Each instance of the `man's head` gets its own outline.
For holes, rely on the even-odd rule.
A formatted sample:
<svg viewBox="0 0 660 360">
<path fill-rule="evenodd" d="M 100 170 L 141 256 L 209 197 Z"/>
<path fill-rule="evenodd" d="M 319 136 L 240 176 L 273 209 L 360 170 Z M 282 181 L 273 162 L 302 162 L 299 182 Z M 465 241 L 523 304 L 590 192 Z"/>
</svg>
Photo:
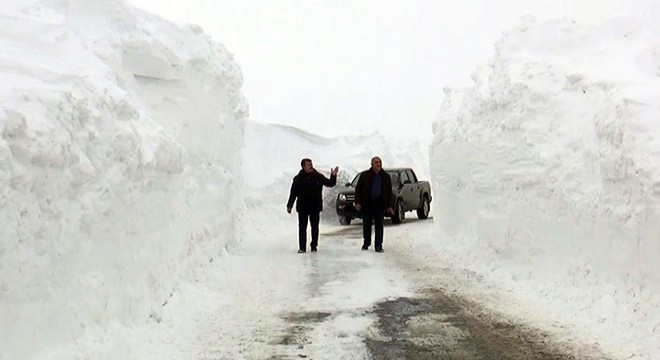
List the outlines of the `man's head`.
<svg viewBox="0 0 660 360">
<path fill-rule="evenodd" d="M 313 171 L 313 167 L 312 160 L 308 158 L 305 158 L 301 160 L 301 166 L 303 170 L 307 173 L 311 173 Z"/>
<path fill-rule="evenodd" d="M 381 159 L 377 156 L 376 156 L 371 159 L 371 167 L 373 168 L 374 172 L 379 173 L 379 172 L 382 168 L 382 163 Z"/>
</svg>

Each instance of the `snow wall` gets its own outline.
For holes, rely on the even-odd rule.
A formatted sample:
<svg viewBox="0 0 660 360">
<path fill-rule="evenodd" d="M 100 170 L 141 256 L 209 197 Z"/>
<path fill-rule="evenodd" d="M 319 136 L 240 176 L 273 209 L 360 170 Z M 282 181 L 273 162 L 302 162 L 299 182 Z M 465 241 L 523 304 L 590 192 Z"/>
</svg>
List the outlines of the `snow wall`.
<svg viewBox="0 0 660 360">
<path fill-rule="evenodd" d="M 659 337 L 660 273 L 660 33 L 657 24 L 647 24 L 636 19 L 614 19 L 597 25 L 583 26 L 569 20 L 539 22 L 530 17 L 523 19 L 496 44 L 493 59 L 473 73 L 474 86 L 464 90 L 445 89 L 446 97 L 434 127 L 434 137 L 430 158 L 434 187 L 435 225 L 446 240 L 445 246 L 466 266 L 478 269 L 512 288 L 530 283 L 535 296 L 564 304 L 567 316 L 582 315 L 585 323 L 595 324 L 603 336 L 619 333 L 621 326 L 640 328 L 640 337 L 627 340 L 637 345 Z M 647 349 L 651 352 L 660 357 L 660 349 Z M 620 324 L 626 319 L 633 319 L 630 323 Z"/>
<path fill-rule="evenodd" d="M 49 358 L 74 358 L 68 354 L 85 354 L 85 346 L 112 348 L 125 327 L 148 321 L 156 321 L 179 281 L 223 252 L 234 240 L 233 213 L 225 210 L 232 206 L 240 177 L 240 151 L 248 108 L 241 91 L 242 73 L 229 52 L 194 25 L 182 28 L 137 10 L 118 0 L 93 0 L 29 1 L 9 0 L 0 7 L 0 199 L 0 346 L 2 359 Z M 122 348 L 108 358 L 123 358 Z M 114 327 L 113 335 L 103 336 Z"/>
</svg>

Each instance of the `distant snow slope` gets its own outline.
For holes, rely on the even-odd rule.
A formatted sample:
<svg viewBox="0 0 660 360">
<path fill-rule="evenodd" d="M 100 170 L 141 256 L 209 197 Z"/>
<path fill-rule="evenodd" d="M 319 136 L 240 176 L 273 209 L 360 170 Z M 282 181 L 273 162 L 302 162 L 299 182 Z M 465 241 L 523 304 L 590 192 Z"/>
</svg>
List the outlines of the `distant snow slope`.
<svg viewBox="0 0 660 360">
<path fill-rule="evenodd" d="M 125 326 L 160 318 L 160 311 L 180 279 L 221 252 L 233 239 L 233 214 L 221 210 L 232 205 L 236 179 L 240 177 L 240 151 L 247 106 L 241 92 L 242 76 L 230 53 L 195 27 L 181 28 L 133 9 L 120 0 L 6 0 L 0 10 L 0 137 L 0 359 L 60 358 L 125 358 L 129 349 L 118 348 Z"/>
<path fill-rule="evenodd" d="M 394 140 L 377 132 L 370 134 L 329 138 L 309 133 L 297 128 L 278 124 L 269 124 L 247 123 L 245 137 L 246 144 L 242 154 L 244 163 L 243 174 L 246 183 L 251 189 L 253 201 L 249 201 L 252 207 L 278 205 L 273 211 L 284 211 L 288 197 L 292 179 L 301 169 L 300 162 L 303 157 L 313 159 L 314 166 L 318 171 L 329 177 L 331 168 L 338 165 L 340 169 L 337 186 L 330 188 L 324 188 L 324 209 L 322 219 L 335 222 L 337 218 L 334 206 L 337 193 L 344 188 L 345 183 L 350 182 L 358 172 L 369 168 L 371 158 L 379 155 L 382 159 L 385 167 L 410 166 L 414 168 L 421 179 L 429 179 L 428 156 L 420 151 L 419 143 L 413 139 L 409 141 Z"/>
<path fill-rule="evenodd" d="M 385 167 L 410 166 L 419 168 L 420 176 L 428 176 L 427 155 L 420 152 L 417 141 L 401 141 L 394 140 L 376 131 L 370 134 L 357 134 L 353 136 L 345 136 L 328 138 L 286 125 L 249 123 L 246 128 L 245 138 L 247 143 L 243 156 L 246 165 L 243 170 L 246 183 L 253 188 L 266 186 L 280 176 L 294 174 L 300 170 L 300 160 L 305 157 L 313 159 L 316 170 L 329 172 L 332 167 L 337 166 L 351 178 L 359 171 L 369 168 L 372 156 L 381 156 Z M 249 165 L 263 163 L 267 169 Z"/>
<path fill-rule="evenodd" d="M 505 34 L 488 66 L 474 71 L 474 87 L 462 92 L 449 89 L 436 124 L 431 160 L 436 196 L 436 223 L 440 232 L 450 236 L 442 246 L 455 254 L 457 263 L 475 268 L 512 288 L 524 292 L 537 303 L 543 316 L 573 323 L 626 355 L 641 358 L 660 358 L 660 121 L 660 33 L 656 24 L 646 25 L 637 19 L 616 19 L 591 27 L 584 27 L 568 20 L 540 22 L 528 17 Z"/>
</svg>

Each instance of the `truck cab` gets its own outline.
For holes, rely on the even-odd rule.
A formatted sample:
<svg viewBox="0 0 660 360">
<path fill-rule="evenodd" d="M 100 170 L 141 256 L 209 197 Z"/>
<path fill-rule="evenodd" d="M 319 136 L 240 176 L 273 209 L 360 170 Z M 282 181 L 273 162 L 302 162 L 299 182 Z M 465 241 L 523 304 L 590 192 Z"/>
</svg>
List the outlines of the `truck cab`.
<svg viewBox="0 0 660 360">
<path fill-rule="evenodd" d="M 387 213 L 384 215 L 391 218 L 393 223 L 397 224 L 402 222 L 405 217 L 406 212 L 415 210 L 419 219 L 427 219 L 430 211 L 430 205 L 432 198 L 430 189 L 430 185 L 428 181 L 419 181 L 415 173 L 412 168 L 389 168 L 384 170 L 390 175 L 392 182 L 392 193 L 394 198 L 391 203 L 394 204 L 394 210 L 392 214 Z M 354 207 L 355 195 L 355 187 L 359 179 L 360 174 L 359 172 L 350 183 L 345 184 L 346 189 L 341 191 L 338 195 L 336 201 L 336 209 L 340 224 L 345 225 L 350 225 L 351 221 L 356 218 L 362 218 L 362 214 Z"/>
</svg>

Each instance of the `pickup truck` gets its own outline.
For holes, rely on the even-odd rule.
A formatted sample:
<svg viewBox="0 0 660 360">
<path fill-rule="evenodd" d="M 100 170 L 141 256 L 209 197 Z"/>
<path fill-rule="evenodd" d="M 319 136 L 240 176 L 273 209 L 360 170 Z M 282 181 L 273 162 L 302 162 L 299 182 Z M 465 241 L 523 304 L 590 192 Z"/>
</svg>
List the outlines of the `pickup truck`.
<svg viewBox="0 0 660 360">
<path fill-rule="evenodd" d="M 391 177 L 393 189 L 392 193 L 394 208 L 393 214 L 386 213 L 385 215 L 391 217 L 393 223 L 397 224 L 402 222 L 405 217 L 405 213 L 409 211 L 416 211 L 418 219 L 427 219 L 430 211 L 430 204 L 432 200 L 430 185 L 428 181 L 419 181 L 414 171 L 410 168 L 392 168 L 390 169 L 384 169 Z M 360 174 L 358 173 L 350 183 L 345 184 L 346 188 L 338 193 L 336 200 L 336 211 L 341 225 L 349 225 L 353 219 L 362 217 L 360 212 L 356 210 L 354 206 L 355 194 L 355 187 L 358 181 Z"/>
</svg>

